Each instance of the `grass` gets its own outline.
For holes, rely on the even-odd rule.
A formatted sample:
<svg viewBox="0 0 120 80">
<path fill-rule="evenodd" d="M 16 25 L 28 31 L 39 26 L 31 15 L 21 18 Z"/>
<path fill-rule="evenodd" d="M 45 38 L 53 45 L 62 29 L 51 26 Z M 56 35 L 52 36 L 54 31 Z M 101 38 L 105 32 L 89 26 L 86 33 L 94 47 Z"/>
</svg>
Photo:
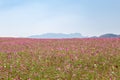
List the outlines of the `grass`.
<svg viewBox="0 0 120 80">
<path fill-rule="evenodd" d="M 93 53 L 88 54 L 84 54 L 79 52 L 77 53 L 75 53 L 72 49 L 68 50 L 65 49 L 61 51 L 57 50 L 55 50 L 47 51 L 50 49 L 45 49 L 47 50 L 37 52 L 35 51 L 34 53 L 30 52 L 18 52 L 12 53 L 14 52 L 8 53 L 1 52 L 0 55 L 0 80 L 120 80 L 120 53 L 118 49 L 117 54 L 113 53 L 107 53 L 101 52 L 98 54 L 91 54 Z M 110 49 L 111 51 L 114 49 Z"/>
<path fill-rule="evenodd" d="M 8 54 L 2 53 L 0 53 L 0 58 L 1 62 L 0 67 L 0 78 L 4 80 L 14 80 L 12 79 L 21 80 L 111 80 L 119 80 L 120 78 L 120 55 L 113 56 L 109 55 L 101 55 L 93 56 L 84 54 L 77 56 L 77 59 L 72 59 L 70 54 L 66 54 L 65 56 L 59 57 L 61 56 L 56 56 L 57 54 L 58 53 L 54 54 L 44 57 L 42 57 L 42 54 L 35 54 L 35 56 L 31 56 L 30 54 L 26 53 L 18 53 L 14 54 L 10 53 L 11 57 L 8 57 Z"/>
</svg>

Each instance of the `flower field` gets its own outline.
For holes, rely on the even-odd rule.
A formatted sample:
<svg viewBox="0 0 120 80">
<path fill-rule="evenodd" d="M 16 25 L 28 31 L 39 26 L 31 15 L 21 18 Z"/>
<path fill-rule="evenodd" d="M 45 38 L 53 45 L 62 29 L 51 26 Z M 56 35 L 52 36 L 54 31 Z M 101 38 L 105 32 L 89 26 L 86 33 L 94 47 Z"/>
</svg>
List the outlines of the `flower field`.
<svg viewBox="0 0 120 80">
<path fill-rule="evenodd" d="M 95 38 L 89 39 L 91 38 L 79 39 L 37 39 L 17 38 L 0 38 L 0 80 L 120 80 L 120 39 L 118 38 Z"/>
</svg>

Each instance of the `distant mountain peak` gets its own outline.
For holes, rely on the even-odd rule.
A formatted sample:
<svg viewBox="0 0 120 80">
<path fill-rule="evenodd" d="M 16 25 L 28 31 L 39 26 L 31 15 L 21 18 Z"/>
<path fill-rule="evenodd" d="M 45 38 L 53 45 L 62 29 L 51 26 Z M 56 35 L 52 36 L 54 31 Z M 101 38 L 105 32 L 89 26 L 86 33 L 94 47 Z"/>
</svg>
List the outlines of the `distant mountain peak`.
<svg viewBox="0 0 120 80">
<path fill-rule="evenodd" d="M 115 34 L 109 33 L 105 34 L 104 34 L 99 37 L 102 38 L 115 38 L 120 37 L 120 36 Z"/>
<path fill-rule="evenodd" d="M 36 35 L 28 36 L 31 38 L 83 38 L 83 36 L 79 33 L 72 33 L 68 34 L 60 33 L 44 33 L 46 34 Z"/>
</svg>

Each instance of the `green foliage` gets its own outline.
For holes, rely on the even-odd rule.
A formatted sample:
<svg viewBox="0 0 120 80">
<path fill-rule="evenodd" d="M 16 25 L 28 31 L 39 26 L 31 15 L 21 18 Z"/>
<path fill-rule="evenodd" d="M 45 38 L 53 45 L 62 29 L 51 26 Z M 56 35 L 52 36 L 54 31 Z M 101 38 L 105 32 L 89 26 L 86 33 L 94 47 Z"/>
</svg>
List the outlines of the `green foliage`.
<svg viewBox="0 0 120 80">
<path fill-rule="evenodd" d="M 13 39 L 10 43 L 11 43 L 13 47 L 5 46 L 3 44 L 3 50 L 6 49 L 4 50 L 11 48 L 10 50 L 12 51 L 12 48 L 19 50 L 20 49 L 21 50 L 22 48 L 22 51 L 15 52 L 1 52 L 0 55 L 0 80 L 119 80 L 120 78 L 120 44 L 120 40 L 114 39 L 116 40 L 108 39 L 97 39 L 90 39 L 72 40 L 73 39 L 67 40 L 37 40 L 31 40 L 27 39 L 25 43 L 25 41 L 23 41 L 24 45 L 21 46 L 21 40 L 16 44 L 12 44 Z M 8 44 L 10 40 L 9 40 L 7 44 Z M 19 38 L 18 40 L 15 41 L 19 41 Z"/>
<path fill-rule="evenodd" d="M 84 54 L 79 56 L 80 57 L 76 60 L 71 60 L 70 57 L 67 56 L 59 57 L 60 56 L 56 57 L 55 55 L 51 56 L 52 55 L 47 56 L 46 58 L 44 57 L 40 59 L 39 60 L 36 56 L 34 61 L 34 56 L 28 55 L 28 53 L 21 53 L 22 56 L 20 56 L 20 53 L 16 54 L 17 56 L 16 58 L 14 54 L 11 54 L 13 57 L 10 59 L 7 58 L 7 54 L 3 53 L 0 53 L 1 56 L 0 57 L 1 62 L 0 67 L 0 78 L 4 80 L 9 80 L 18 79 L 25 80 L 29 79 L 33 80 L 105 80 L 114 79 L 116 80 L 120 78 L 120 56 L 119 54 L 115 56 L 105 55 L 99 55 L 95 56 L 87 55 Z M 38 55 L 42 55 L 40 54 L 35 54 Z"/>
</svg>

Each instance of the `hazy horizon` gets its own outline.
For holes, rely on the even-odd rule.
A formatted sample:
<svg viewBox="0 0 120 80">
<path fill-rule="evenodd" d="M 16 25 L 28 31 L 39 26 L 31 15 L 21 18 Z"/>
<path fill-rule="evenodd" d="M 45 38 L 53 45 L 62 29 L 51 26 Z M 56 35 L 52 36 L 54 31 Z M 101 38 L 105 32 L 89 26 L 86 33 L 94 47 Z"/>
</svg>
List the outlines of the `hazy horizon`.
<svg viewBox="0 0 120 80">
<path fill-rule="evenodd" d="M 95 0 L 43 0 L 0 0 L 0 36 L 3 37 L 11 37 L 15 36 L 20 37 L 24 37 L 34 35 L 38 35 L 46 33 L 68 33 L 66 34 L 73 33 L 79 33 L 83 35 L 84 36 L 100 36 L 98 35 L 109 33 L 120 34 L 120 4 L 120 0 L 99 0 L 101 1 Z"/>
</svg>

